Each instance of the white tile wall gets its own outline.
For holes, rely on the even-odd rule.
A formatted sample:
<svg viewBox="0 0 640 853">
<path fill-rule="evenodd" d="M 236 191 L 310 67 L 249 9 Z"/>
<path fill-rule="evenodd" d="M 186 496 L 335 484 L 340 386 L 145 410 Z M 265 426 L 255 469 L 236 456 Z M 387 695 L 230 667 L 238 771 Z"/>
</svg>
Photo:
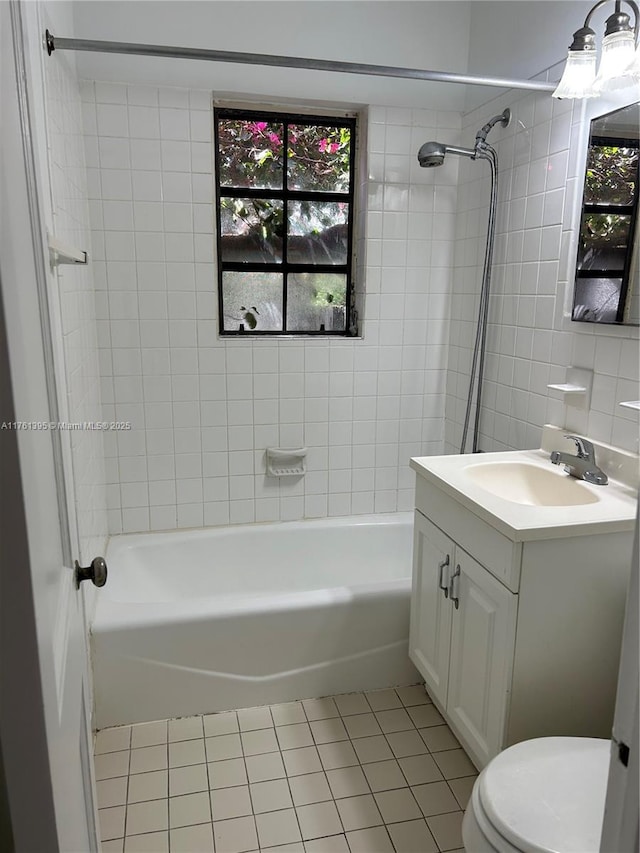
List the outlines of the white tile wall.
<svg viewBox="0 0 640 853">
<path fill-rule="evenodd" d="M 90 251 L 89 216 L 82 122 L 82 110 L 79 87 L 74 68 L 63 55 L 44 63 L 44 104 L 48 151 L 48 171 L 51 207 L 46 209 L 47 227 L 64 243 Z M 96 321 L 96 294 L 94 290 L 93 266 L 84 266 L 63 265 L 58 267 L 52 294 L 55 338 L 62 337 L 60 391 L 66 391 L 66 399 L 60 400 L 60 415 L 65 420 L 75 424 L 102 421 Z M 70 441 L 71 471 L 79 551 L 76 555 L 83 563 L 104 552 L 108 530 L 107 520 L 103 440 L 101 431 L 73 429 L 62 438 Z"/>
<path fill-rule="evenodd" d="M 580 107 L 569 101 L 557 101 L 545 94 L 512 92 L 465 116 L 462 138 L 471 141 L 477 128 L 508 105 L 514 114 L 509 128 L 494 127 L 489 140 L 497 150 L 499 159 L 499 202 L 486 359 L 480 448 L 487 451 L 539 447 L 541 425 L 551 423 L 638 452 L 638 412 L 618 407 L 619 401 L 639 399 L 638 376 L 639 353 L 637 329 L 609 328 L 567 322 L 562 316 L 572 234 L 571 212 L 574 194 L 582 194 L 582 179 L 572 143 L 581 121 Z M 448 452 L 459 452 L 466 400 L 486 235 L 489 174 L 487 164 L 465 160 L 461 165 L 446 402 L 446 446 Z M 567 364 L 594 369 L 594 387 L 589 411 L 566 407 L 560 394 L 547 388 L 548 383 L 564 383 Z"/>
<path fill-rule="evenodd" d="M 456 206 L 457 162 L 438 170 L 419 170 L 415 155 L 421 143 L 437 134 L 458 142 L 460 114 L 375 107 L 369 110 L 366 238 L 357 241 L 364 281 L 356 282 L 364 339 L 296 339 L 239 341 L 218 339 L 212 165 L 211 93 L 88 82 L 83 85 L 83 109 L 97 301 L 104 418 L 132 421 L 132 431 L 106 436 L 110 532 L 130 531 L 392 511 L 413 506 L 413 476 L 407 464 L 410 456 L 442 451 L 448 313 Z M 271 446 L 308 446 L 307 473 L 303 480 L 265 478 L 264 449 Z"/>
</svg>

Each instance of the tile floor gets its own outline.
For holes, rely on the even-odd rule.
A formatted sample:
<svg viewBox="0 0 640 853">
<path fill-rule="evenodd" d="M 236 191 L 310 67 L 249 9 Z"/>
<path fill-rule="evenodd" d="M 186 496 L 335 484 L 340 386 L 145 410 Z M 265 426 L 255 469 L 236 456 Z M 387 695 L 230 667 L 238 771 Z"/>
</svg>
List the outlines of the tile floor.
<svg viewBox="0 0 640 853">
<path fill-rule="evenodd" d="M 95 765 L 103 853 L 247 853 L 255 851 L 285 853 L 433 853 L 462 850 L 459 826 L 477 771 L 420 685 L 365 693 L 358 693 L 101 730 L 95 738 Z"/>
</svg>

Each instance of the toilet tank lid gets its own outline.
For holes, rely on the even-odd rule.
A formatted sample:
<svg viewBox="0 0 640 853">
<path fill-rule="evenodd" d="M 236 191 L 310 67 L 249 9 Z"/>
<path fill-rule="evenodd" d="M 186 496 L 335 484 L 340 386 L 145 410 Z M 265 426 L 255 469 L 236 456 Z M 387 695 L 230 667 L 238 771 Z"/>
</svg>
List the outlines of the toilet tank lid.
<svg viewBox="0 0 640 853">
<path fill-rule="evenodd" d="M 480 801 L 485 814 L 496 830 L 514 846 L 525 853 L 595 853 L 599 850 L 607 783 L 610 747 L 610 740 L 556 737 L 528 740 L 510 747 L 491 761 L 483 771 L 478 780 Z"/>
</svg>

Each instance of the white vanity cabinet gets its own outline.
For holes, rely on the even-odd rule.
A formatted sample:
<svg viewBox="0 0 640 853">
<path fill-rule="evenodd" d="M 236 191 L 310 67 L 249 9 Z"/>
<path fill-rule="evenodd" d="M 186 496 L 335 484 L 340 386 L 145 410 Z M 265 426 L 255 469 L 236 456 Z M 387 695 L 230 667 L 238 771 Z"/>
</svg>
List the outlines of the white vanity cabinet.
<svg viewBox="0 0 640 853">
<path fill-rule="evenodd" d="M 482 566 L 420 513 L 415 512 L 414 557 L 410 649 L 412 660 L 424 677 L 429 693 L 445 711 L 455 730 L 472 750 L 475 759 L 483 765 L 501 749 L 511 677 L 518 597 L 498 581 Z"/>
<path fill-rule="evenodd" d="M 430 696 L 479 769 L 506 746 L 529 738 L 547 736 L 610 737 L 613 714 L 625 599 L 631 561 L 632 521 L 626 530 L 586 535 L 567 527 L 509 538 L 426 476 L 417 476 L 409 656 L 424 678 Z"/>
</svg>

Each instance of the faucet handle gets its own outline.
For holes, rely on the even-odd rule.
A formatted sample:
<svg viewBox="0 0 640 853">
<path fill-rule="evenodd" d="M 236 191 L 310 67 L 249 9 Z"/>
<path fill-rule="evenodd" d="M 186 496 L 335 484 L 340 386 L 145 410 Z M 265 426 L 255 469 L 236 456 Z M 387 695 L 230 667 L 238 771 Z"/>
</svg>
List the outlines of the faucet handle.
<svg viewBox="0 0 640 853">
<path fill-rule="evenodd" d="M 586 439 L 579 436 L 569 434 L 565 434 L 565 438 L 573 440 L 575 442 L 578 452 L 578 458 L 593 460 L 595 455 L 593 444 Z"/>
</svg>

